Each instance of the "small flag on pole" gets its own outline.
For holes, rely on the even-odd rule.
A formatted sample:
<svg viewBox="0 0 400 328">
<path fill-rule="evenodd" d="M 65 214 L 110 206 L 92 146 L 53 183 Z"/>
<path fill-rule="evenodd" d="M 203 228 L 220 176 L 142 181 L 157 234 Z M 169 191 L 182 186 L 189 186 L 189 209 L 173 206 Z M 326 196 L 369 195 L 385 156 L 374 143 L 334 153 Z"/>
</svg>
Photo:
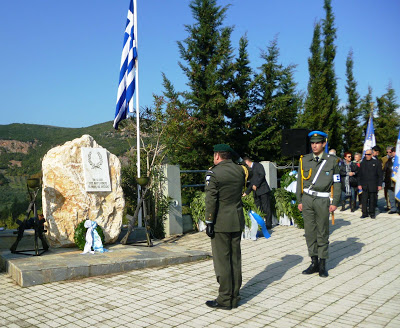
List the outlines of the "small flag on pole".
<svg viewBox="0 0 400 328">
<path fill-rule="evenodd" d="M 373 117 L 371 112 L 369 119 L 366 133 L 364 145 L 363 150 L 362 158 L 364 158 L 366 150 L 371 149 L 376 145 L 375 134 L 374 135 Z"/>
<path fill-rule="evenodd" d="M 135 69 L 137 57 L 137 53 L 135 37 L 134 10 L 133 0 L 130 0 L 130 5 L 127 17 L 127 21 L 124 36 L 124 41 L 122 54 L 121 58 L 120 73 L 116 108 L 113 126 L 117 130 L 119 122 L 128 117 L 128 110 L 133 113 L 133 96 L 135 89 Z"/>
<path fill-rule="evenodd" d="M 395 196 L 398 201 L 400 201 L 400 168 L 399 170 L 400 162 L 400 130 L 399 133 L 396 145 L 396 153 L 393 164 L 392 173 L 392 179 L 395 183 Z"/>
</svg>

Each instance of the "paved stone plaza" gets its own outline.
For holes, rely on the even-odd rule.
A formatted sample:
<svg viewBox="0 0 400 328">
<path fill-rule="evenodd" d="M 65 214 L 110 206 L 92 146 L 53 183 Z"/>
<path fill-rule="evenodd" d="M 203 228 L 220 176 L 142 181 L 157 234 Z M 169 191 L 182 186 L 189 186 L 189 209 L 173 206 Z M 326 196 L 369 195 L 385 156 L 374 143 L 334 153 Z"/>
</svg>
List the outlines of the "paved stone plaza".
<svg viewBox="0 0 400 328">
<path fill-rule="evenodd" d="M 336 211 L 336 225 L 331 226 L 330 249 L 331 256 L 328 263 L 329 277 L 324 279 L 315 274 L 307 277 L 300 272 L 310 265 L 302 230 L 293 227 L 279 226 L 273 228 L 270 239 L 263 238 L 256 241 L 246 240 L 242 242 L 243 271 L 242 299 L 238 308 L 230 311 L 209 309 L 204 303 L 216 297 L 218 288 L 211 260 L 166 267 L 131 271 L 126 273 L 53 283 L 24 288 L 19 286 L 5 273 L 0 273 L 0 327 L 13 327 L 250 327 L 400 327 L 400 215 L 379 214 L 376 219 L 360 219 L 361 211 L 352 212 L 347 210 L 343 212 Z M 187 248 L 210 251 L 210 242 L 205 233 L 192 233 L 182 237 L 172 238 L 167 241 L 170 245 L 176 244 Z"/>
</svg>

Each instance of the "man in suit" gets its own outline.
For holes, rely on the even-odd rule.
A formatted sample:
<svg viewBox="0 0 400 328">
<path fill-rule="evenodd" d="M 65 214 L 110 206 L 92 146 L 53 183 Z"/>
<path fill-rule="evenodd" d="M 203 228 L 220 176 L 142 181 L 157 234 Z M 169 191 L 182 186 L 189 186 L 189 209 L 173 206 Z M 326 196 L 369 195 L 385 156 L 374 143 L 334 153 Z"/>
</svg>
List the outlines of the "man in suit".
<svg viewBox="0 0 400 328">
<path fill-rule="evenodd" d="M 244 157 L 243 159 L 246 164 L 252 171 L 252 176 L 248 187 L 246 191 L 243 195 L 244 196 L 248 195 L 253 190 L 253 195 L 256 206 L 266 215 L 265 220 L 267 229 L 272 229 L 272 213 L 270 207 L 270 188 L 265 178 L 265 171 L 263 165 L 259 163 L 253 161 L 248 157 Z"/>
<path fill-rule="evenodd" d="M 372 158 L 373 152 L 371 148 L 365 151 L 365 156 L 360 165 L 358 176 L 358 188 L 363 190 L 362 199 L 362 214 L 361 218 L 365 218 L 369 216 L 373 219 L 375 219 L 375 211 L 377 200 L 377 195 L 378 191 L 382 189 L 383 176 L 382 165 L 377 159 Z"/>
<path fill-rule="evenodd" d="M 239 298 L 239 292 L 242 282 L 241 259 L 241 250 L 240 245 L 242 232 L 244 228 L 244 218 L 243 207 L 241 199 L 242 192 L 245 185 L 248 174 L 247 167 L 236 164 L 231 159 L 233 150 L 227 144 L 219 144 L 214 146 L 214 165 L 206 172 L 205 183 L 205 203 L 206 207 L 205 212 L 205 217 L 207 226 L 206 231 L 211 240 L 214 269 L 219 286 L 219 295 L 215 300 L 207 301 L 205 305 L 214 308 L 229 310 L 238 306 Z"/>
</svg>

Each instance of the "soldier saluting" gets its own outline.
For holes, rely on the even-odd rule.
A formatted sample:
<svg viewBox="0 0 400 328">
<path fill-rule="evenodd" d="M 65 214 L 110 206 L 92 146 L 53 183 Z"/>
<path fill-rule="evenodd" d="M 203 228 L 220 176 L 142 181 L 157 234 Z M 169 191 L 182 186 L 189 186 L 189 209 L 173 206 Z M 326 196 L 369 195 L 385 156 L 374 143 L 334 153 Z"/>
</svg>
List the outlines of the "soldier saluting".
<svg viewBox="0 0 400 328">
<path fill-rule="evenodd" d="M 297 182 L 296 195 L 299 210 L 303 212 L 304 225 L 306 241 L 309 255 L 311 258 L 311 265 L 301 273 L 306 274 L 310 274 L 318 272 L 320 277 L 327 277 L 328 273 L 326 269 L 326 260 L 329 256 L 328 250 L 329 244 L 329 212 L 333 213 L 336 209 L 340 201 L 341 189 L 338 161 L 337 156 L 325 154 L 324 150 L 327 140 L 327 134 L 320 131 L 313 131 L 309 134 L 312 151 L 312 153 L 300 157 L 299 170 Z M 331 187 L 333 191 L 332 204 L 330 197 L 332 196 Z"/>
<path fill-rule="evenodd" d="M 248 173 L 247 168 L 241 165 L 236 164 L 231 160 L 233 151 L 229 145 L 223 144 L 214 145 L 214 166 L 207 171 L 205 179 L 205 191 L 206 195 L 205 202 L 206 207 L 205 214 L 205 218 L 207 226 L 206 233 L 211 238 L 211 242 L 214 268 L 217 280 L 219 284 L 219 295 L 215 300 L 207 301 L 206 305 L 212 308 L 216 308 L 229 310 L 238 306 L 239 298 L 239 292 L 242 282 L 241 259 L 241 250 L 240 245 L 242 232 L 244 228 L 244 217 L 241 197 L 246 181 Z"/>
</svg>

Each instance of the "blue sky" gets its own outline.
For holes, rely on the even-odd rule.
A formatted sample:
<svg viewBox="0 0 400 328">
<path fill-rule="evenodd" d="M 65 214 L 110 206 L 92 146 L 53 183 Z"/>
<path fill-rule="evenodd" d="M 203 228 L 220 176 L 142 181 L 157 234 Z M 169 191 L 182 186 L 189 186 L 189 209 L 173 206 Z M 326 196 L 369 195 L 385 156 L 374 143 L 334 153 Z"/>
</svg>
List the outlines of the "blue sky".
<svg viewBox="0 0 400 328">
<path fill-rule="evenodd" d="M 71 127 L 84 127 L 114 119 L 121 51 L 129 0 L 70 0 L 66 1 L 44 0 L 0 0 L 0 100 L 1 124 L 26 123 Z M 335 67 L 338 80 L 338 92 L 342 104 L 346 103 L 345 82 L 345 61 L 351 47 L 354 53 L 354 74 L 358 84 L 358 91 L 362 97 L 367 93 L 369 84 L 373 89 L 373 97 L 384 95 L 389 82 L 400 97 L 400 54 L 399 31 L 400 0 L 332 0 L 337 30 Z M 307 62 L 314 24 L 325 16 L 322 0 L 219 0 L 218 4 L 223 6 L 231 4 L 224 24 L 236 26 L 232 35 L 232 44 L 237 50 L 239 38 L 247 32 L 251 65 L 254 70 L 260 65 L 260 54 L 277 35 L 281 61 L 284 65 L 297 64 L 295 77 L 299 90 L 307 91 L 308 69 Z M 187 0 L 138 0 L 138 42 L 140 89 L 140 106 L 151 106 L 153 102 L 152 94 L 161 94 L 163 90 L 161 72 L 165 73 L 178 90 L 184 90 L 186 79 L 178 65 L 180 59 L 176 42 L 188 37 L 183 25 L 194 23 Z"/>
</svg>

